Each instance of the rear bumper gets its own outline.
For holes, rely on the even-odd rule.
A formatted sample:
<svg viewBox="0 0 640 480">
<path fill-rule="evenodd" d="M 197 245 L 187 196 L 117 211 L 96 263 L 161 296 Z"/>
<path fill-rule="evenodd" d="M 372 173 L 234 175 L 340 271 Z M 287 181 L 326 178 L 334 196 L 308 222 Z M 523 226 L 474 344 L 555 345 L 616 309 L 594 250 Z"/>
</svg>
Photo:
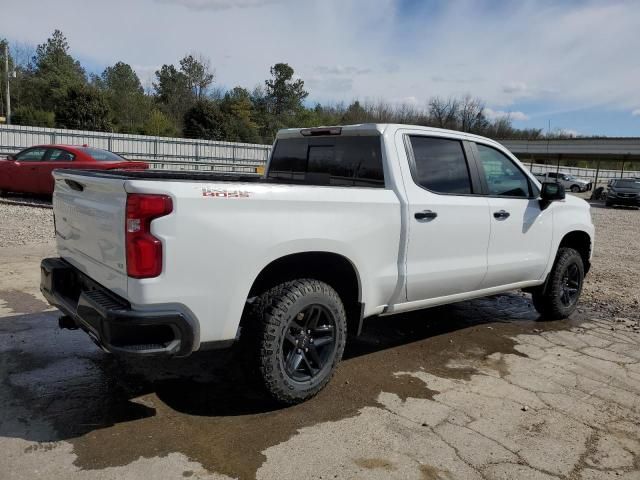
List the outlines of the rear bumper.
<svg viewBox="0 0 640 480">
<path fill-rule="evenodd" d="M 65 261 L 59 258 L 48 258 L 41 261 L 41 281 L 40 290 L 49 303 L 56 307 L 71 318 L 79 328 L 83 329 L 100 347 L 109 352 L 137 355 L 187 356 L 193 351 L 196 330 L 186 317 L 178 311 L 167 310 L 147 311 L 133 310 L 129 303 L 95 282 Z"/>
</svg>

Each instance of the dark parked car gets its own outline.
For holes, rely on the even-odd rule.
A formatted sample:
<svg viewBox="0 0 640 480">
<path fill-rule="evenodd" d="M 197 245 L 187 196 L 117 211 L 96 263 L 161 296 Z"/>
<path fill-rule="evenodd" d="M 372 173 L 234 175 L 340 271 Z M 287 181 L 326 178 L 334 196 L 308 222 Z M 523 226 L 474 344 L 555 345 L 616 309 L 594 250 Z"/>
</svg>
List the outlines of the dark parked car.
<svg viewBox="0 0 640 480">
<path fill-rule="evenodd" d="M 0 194 L 11 192 L 49 195 L 53 194 L 54 184 L 52 173 L 53 169 L 84 169 L 101 170 L 124 169 L 148 169 L 147 162 L 130 161 L 110 151 L 87 146 L 51 145 L 40 145 L 25 149 L 14 155 L 8 156 L 6 160 L 0 160 Z"/>
<path fill-rule="evenodd" d="M 632 178 L 627 178 L 623 179 L 616 179 L 609 182 L 607 194 L 605 202 L 607 206 L 619 205 L 640 206 L 640 179 Z"/>
</svg>

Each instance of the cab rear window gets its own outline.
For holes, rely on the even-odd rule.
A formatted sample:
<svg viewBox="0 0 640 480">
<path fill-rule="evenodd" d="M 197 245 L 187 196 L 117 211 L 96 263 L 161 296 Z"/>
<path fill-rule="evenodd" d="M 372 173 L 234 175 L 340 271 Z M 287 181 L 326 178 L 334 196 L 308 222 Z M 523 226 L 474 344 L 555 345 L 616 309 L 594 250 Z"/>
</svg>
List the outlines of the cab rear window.
<svg viewBox="0 0 640 480">
<path fill-rule="evenodd" d="M 381 140 L 379 136 L 328 136 L 320 137 L 280 139 L 276 143 L 269 167 L 268 178 L 276 180 L 309 185 L 332 186 L 384 187 L 384 177 L 381 150 Z"/>
</svg>

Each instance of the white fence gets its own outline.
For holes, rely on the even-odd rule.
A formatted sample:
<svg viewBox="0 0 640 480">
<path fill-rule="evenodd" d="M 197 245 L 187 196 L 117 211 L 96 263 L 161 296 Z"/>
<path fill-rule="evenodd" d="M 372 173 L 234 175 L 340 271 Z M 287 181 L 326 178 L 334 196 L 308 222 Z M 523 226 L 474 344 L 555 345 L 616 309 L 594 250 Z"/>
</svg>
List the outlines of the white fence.
<svg viewBox="0 0 640 480">
<path fill-rule="evenodd" d="M 0 155 L 4 155 L 14 153 L 24 148 L 40 144 L 57 144 L 88 145 L 109 150 L 131 159 L 148 161 L 152 168 L 161 169 L 215 171 L 254 174 L 265 166 L 271 147 L 267 145 L 174 138 L 124 134 L 9 125 L 0 125 Z"/>
<path fill-rule="evenodd" d="M 564 173 L 580 178 L 594 181 L 596 176 L 596 169 L 560 166 L 549 164 L 530 164 L 525 161 L 525 165 L 529 167 L 533 174 L 539 173 L 554 172 L 558 171 Z M 625 177 L 626 178 L 640 177 L 640 171 L 626 171 L 605 169 L 601 169 L 597 172 L 598 178 L 598 183 L 606 183 L 609 179 Z"/>
</svg>

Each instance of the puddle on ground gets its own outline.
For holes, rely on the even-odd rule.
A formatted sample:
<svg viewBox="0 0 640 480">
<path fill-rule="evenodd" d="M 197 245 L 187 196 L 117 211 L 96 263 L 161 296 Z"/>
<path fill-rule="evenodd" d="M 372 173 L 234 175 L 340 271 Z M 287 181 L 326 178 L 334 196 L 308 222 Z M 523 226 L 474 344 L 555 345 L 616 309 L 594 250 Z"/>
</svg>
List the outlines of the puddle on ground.
<svg viewBox="0 0 640 480">
<path fill-rule="evenodd" d="M 32 294 L 17 290 L 2 290 L 0 293 L 0 302 L 4 302 L 4 307 L 15 313 L 25 314 L 41 312 L 51 307 L 47 304 Z"/>
<path fill-rule="evenodd" d="M 256 397 L 233 366 L 231 357 L 223 352 L 204 352 L 187 358 L 168 361 L 148 360 L 124 360 L 99 352 L 82 332 L 59 332 L 38 318 L 53 315 L 21 316 L 12 335 L 33 339 L 27 344 L 21 344 L 22 354 L 12 350 L 0 354 L 0 378 L 4 378 L 5 394 L 0 393 L 0 408 L 5 410 L 17 402 L 29 411 L 29 423 L 43 421 L 52 425 L 55 431 L 51 438 L 29 438 L 30 426 L 9 433 L 29 440 L 46 441 L 66 440 L 72 443 L 76 457 L 75 464 L 84 469 L 98 469 L 129 464 L 140 457 L 156 457 L 179 451 L 211 471 L 243 479 L 252 479 L 265 459 L 261 452 L 288 439 L 301 428 L 358 415 L 363 406 L 379 406 L 376 400 L 381 391 L 394 393 L 400 397 L 431 398 L 438 392 L 428 389 L 422 381 L 409 375 L 393 375 L 397 372 L 422 370 L 443 377 L 467 379 L 475 372 L 471 369 L 451 368 L 448 364 L 452 358 L 461 357 L 481 360 L 496 352 L 519 355 L 510 337 L 536 329 L 554 329 L 566 326 L 566 322 L 533 323 L 537 316 L 526 299 L 519 295 L 504 295 L 398 316 L 367 320 L 364 335 L 351 341 L 336 374 L 325 390 L 312 400 L 293 407 L 279 408 Z M 370 459 L 361 459 L 371 468 L 387 468 Z M 7 342 L 6 331 L 0 325 L 0 342 Z M 425 479 L 436 474 L 425 467 Z M 31 326 L 24 331 L 24 322 Z"/>
</svg>

